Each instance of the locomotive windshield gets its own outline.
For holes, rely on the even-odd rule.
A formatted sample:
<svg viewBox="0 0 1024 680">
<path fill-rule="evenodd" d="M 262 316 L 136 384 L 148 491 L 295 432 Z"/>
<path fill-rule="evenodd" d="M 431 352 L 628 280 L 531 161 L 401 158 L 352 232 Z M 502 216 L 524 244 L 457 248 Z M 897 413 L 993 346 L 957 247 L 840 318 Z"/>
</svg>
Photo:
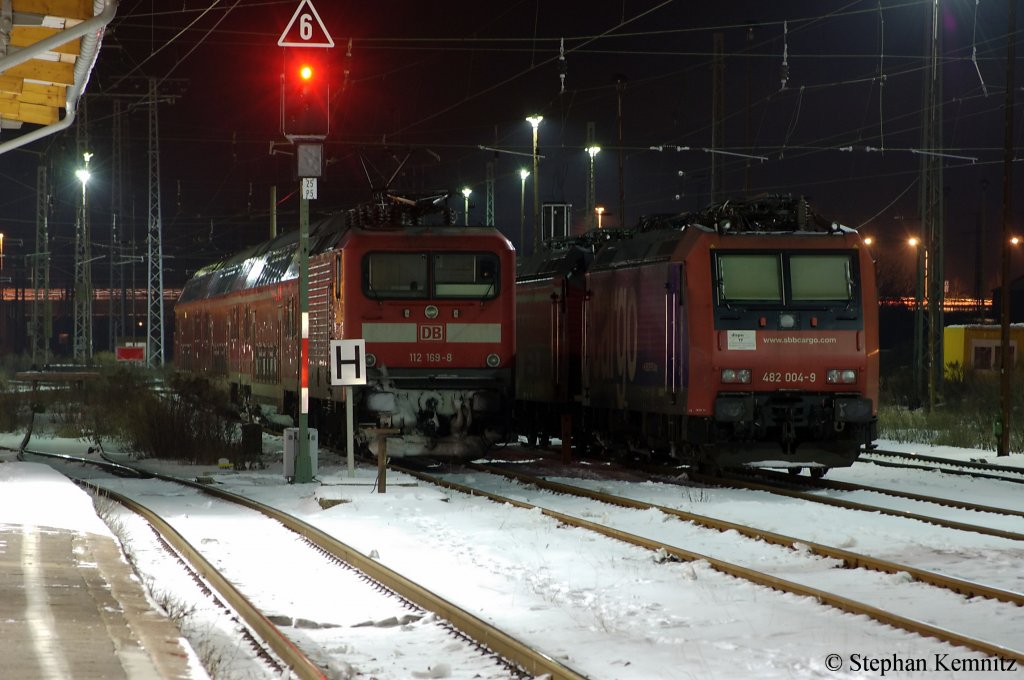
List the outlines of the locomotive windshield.
<svg viewBox="0 0 1024 680">
<path fill-rule="evenodd" d="M 834 252 L 806 253 L 767 253 L 763 252 L 718 252 L 716 256 L 719 303 L 727 306 L 796 304 L 801 305 L 833 302 L 845 305 L 854 300 L 855 282 L 850 254 Z"/>
<path fill-rule="evenodd" d="M 851 274 L 850 260 L 848 256 L 839 254 L 814 254 L 810 255 L 794 255 L 789 258 L 793 301 L 849 300 L 852 298 L 853 284 Z"/>
<path fill-rule="evenodd" d="M 404 299 L 440 298 L 449 299 L 489 299 L 497 296 L 498 290 L 499 261 L 496 254 L 467 252 L 414 253 L 377 252 L 366 255 L 364 270 L 364 285 L 366 294 L 371 298 Z"/>
<path fill-rule="evenodd" d="M 725 301 L 738 301 L 762 303 L 782 302 L 782 293 L 781 262 L 778 254 L 720 254 L 718 258 L 719 270 L 719 283 L 720 297 Z"/>
</svg>

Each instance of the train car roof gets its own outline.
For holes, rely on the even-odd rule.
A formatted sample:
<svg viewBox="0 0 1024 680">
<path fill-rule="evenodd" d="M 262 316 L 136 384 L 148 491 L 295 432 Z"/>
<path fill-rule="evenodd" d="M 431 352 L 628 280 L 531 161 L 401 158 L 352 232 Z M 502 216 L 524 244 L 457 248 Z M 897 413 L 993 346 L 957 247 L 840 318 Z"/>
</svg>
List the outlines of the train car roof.
<svg viewBox="0 0 1024 680">
<path fill-rule="evenodd" d="M 298 277 L 298 230 L 291 230 L 265 242 L 251 246 L 221 260 L 200 269 L 185 285 L 179 298 L 179 303 L 210 298 L 241 290 L 279 283 Z M 341 238 L 346 223 L 344 215 L 336 214 L 317 221 L 310 227 L 309 246 L 311 255 L 321 253 L 333 248 Z"/>
<path fill-rule="evenodd" d="M 270 240 L 251 246 L 198 270 L 183 288 L 178 303 L 209 299 L 237 291 L 256 288 L 295 279 L 299 277 L 298 230 L 290 230 Z M 335 248 L 347 234 L 355 230 L 351 211 L 331 215 L 310 224 L 309 247 L 311 256 L 327 252 Z M 468 227 L 440 224 L 412 225 L 387 225 L 359 231 L 361 235 L 371 238 L 393 236 L 400 228 L 414 234 L 428 231 L 433 234 L 491 236 L 500 233 L 493 227 Z"/>
</svg>

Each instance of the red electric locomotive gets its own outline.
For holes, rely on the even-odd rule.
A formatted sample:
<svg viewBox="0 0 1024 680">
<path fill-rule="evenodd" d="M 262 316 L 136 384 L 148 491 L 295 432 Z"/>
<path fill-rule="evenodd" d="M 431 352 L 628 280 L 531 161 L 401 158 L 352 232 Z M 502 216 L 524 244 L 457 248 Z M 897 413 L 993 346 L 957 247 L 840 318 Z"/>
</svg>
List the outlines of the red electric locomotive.
<svg viewBox="0 0 1024 680">
<path fill-rule="evenodd" d="M 579 319 L 579 380 L 572 394 L 529 383 L 531 374 L 520 370 L 517 387 L 526 431 L 544 436 L 558 434 L 547 420 L 528 417 L 547 398 L 550 409 L 574 415 L 575 436 L 645 452 L 664 450 L 708 468 L 739 466 L 785 467 L 797 471 L 806 465 L 818 477 L 830 467 L 851 465 L 862 446 L 870 446 L 876 435 L 878 384 L 877 305 L 873 262 L 856 231 L 821 221 L 800 201 L 773 197 L 745 203 L 721 205 L 702 213 L 648 223 L 597 248 L 579 287 L 582 306 L 565 320 Z M 538 314 L 535 290 L 541 271 L 519 271 L 520 316 Z M 570 361 L 570 349 L 559 338 L 573 332 L 552 333 L 550 346 L 531 350 L 539 356 L 546 351 Z M 555 373 L 533 376 L 534 383 L 562 379 Z"/>
<path fill-rule="evenodd" d="M 319 429 L 321 438 L 342 438 L 344 433 L 343 388 L 331 386 L 329 346 L 333 339 L 365 339 L 368 379 L 365 388 L 354 388 L 356 422 L 381 424 L 402 430 L 402 436 L 389 440 L 388 453 L 393 456 L 425 454 L 471 458 L 505 435 L 511 398 L 514 357 L 514 251 L 509 241 L 492 227 L 453 227 L 449 210 L 436 225 L 410 202 L 401 200 L 390 207 L 349 211 L 329 217 L 311 226 L 309 269 L 309 424 Z M 298 354 L 301 321 L 298 306 L 298 238 L 294 231 L 200 270 L 184 288 L 175 310 L 178 369 L 208 375 L 227 387 L 237 402 L 262 405 L 286 414 L 297 413 L 300 380 Z"/>
</svg>

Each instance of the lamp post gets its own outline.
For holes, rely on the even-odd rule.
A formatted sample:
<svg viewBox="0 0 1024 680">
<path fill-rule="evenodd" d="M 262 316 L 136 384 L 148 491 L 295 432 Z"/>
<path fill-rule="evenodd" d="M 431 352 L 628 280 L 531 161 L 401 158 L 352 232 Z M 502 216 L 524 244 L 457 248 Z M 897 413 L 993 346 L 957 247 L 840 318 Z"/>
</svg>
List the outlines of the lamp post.
<svg viewBox="0 0 1024 680">
<path fill-rule="evenodd" d="M 602 216 L 605 210 L 604 206 L 597 206 L 595 209 L 597 220 L 597 228 L 600 229 L 602 228 Z"/>
<path fill-rule="evenodd" d="M 589 175 L 587 201 L 587 210 L 590 217 L 591 227 L 593 227 L 594 221 L 594 215 L 596 200 L 595 165 L 595 156 L 600 152 L 601 148 L 595 144 L 586 148 L 586 151 L 590 158 Z"/>
<path fill-rule="evenodd" d="M 532 150 L 534 182 L 533 189 L 533 211 L 534 215 L 533 232 L 533 245 L 532 252 L 536 252 L 539 247 L 540 241 L 540 221 L 539 198 L 538 153 L 538 129 L 540 124 L 543 119 L 542 115 L 533 115 L 526 118 L 532 127 Z"/>
<path fill-rule="evenodd" d="M 521 167 L 519 174 L 521 181 L 520 223 L 519 244 L 519 249 L 524 253 L 526 252 L 525 243 L 525 184 L 526 180 L 531 174 L 529 170 Z"/>
<path fill-rule="evenodd" d="M 82 188 L 80 207 L 76 232 L 75 257 L 75 321 L 73 347 L 75 360 L 84 361 L 92 358 L 93 332 L 92 306 L 91 251 L 89 213 L 87 194 L 87 185 L 90 178 L 89 163 L 93 154 L 89 152 L 83 153 L 84 165 L 75 171 L 76 178 L 81 182 Z"/>
<path fill-rule="evenodd" d="M 472 192 L 471 188 L 467 187 L 464 187 L 461 192 L 464 197 L 464 225 L 468 226 L 469 199 Z"/>
</svg>

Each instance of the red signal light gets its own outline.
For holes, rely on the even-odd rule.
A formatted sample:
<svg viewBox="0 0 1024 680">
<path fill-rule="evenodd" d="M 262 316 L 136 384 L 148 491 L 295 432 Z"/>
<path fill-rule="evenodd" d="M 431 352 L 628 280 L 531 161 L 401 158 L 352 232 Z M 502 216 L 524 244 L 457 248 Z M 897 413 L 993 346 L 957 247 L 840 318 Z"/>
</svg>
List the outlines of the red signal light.
<svg viewBox="0 0 1024 680">
<path fill-rule="evenodd" d="M 324 138 L 329 132 L 330 102 L 330 83 L 329 70 L 325 55 L 319 54 L 319 50 L 304 50 L 297 53 L 289 52 L 285 55 L 285 66 L 281 81 L 281 118 L 282 132 L 290 139 Z"/>
</svg>

